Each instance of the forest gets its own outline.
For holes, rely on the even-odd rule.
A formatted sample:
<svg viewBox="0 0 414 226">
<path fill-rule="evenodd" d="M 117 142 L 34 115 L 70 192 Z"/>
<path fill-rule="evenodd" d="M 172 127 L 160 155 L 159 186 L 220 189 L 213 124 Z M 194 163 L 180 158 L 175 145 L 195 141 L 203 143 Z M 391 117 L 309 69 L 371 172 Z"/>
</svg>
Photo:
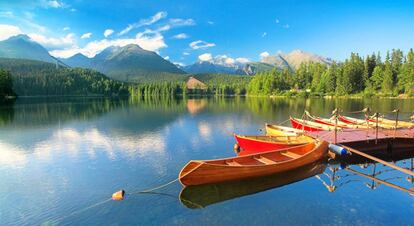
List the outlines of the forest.
<svg viewBox="0 0 414 226">
<path fill-rule="evenodd" d="M 112 96 L 117 95 L 128 95 L 128 89 L 127 84 L 113 80 L 100 73 L 90 69 L 58 67 L 54 64 L 37 61 L 16 59 L 0 59 L 0 68 L 11 73 L 13 85 L 13 91 L 20 96 L 52 96 L 75 95 L 83 96 L 98 95 Z"/>
<path fill-rule="evenodd" d="M 303 63 L 294 71 L 286 69 L 281 71 L 275 69 L 271 71 L 258 74 L 248 83 L 247 92 L 250 95 L 277 95 L 281 94 L 292 95 L 326 95 L 345 96 L 351 94 L 359 94 L 367 96 L 397 96 L 401 94 L 412 95 L 414 86 L 414 53 L 411 48 L 406 56 L 400 49 L 395 49 L 387 53 L 385 59 L 381 59 L 380 53 L 369 55 L 364 58 L 353 52 L 350 57 L 341 63 L 334 62 L 331 66 L 319 63 Z"/>
<path fill-rule="evenodd" d="M 37 61 L 0 58 L 0 97 L 8 96 L 16 94 L 22 96 L 61 96 L 68 95 L 91 96 L 95 95 L 116 96 L 130 95 L 134 96 L 167 97 L 193 95 L 239 95 L 262 96 L 278 95 L 287 96 L 345 96 L 349 95 L 372 96 L 395 96 L 402 95 L 409 96 L 414 95 L 414 52 L 411 48 L 406 55 L 399 48 L 386 53 L 385 59 L 383 61 L 379 52 L 364 57 L 352 52 L 349 58 L 342 62 L 334 62 L 330 65 L 312 62 L 303 63 L 294 70 L 287 68 L 282 70 L 275 68 L 271 71 L 261 72 L 254 76 L 219 74 L 199 74 L 193 76 L 207 85 L 206 89 L 186 89 L 186 78 L 190 75 L 179 75 L 172 77 L 160 75 L 137 82 L 127 83 L 114 80 L 96 71 L 89 69 L 58 67 L 54 64 Z"/>
<path fill-rule="evenodd" d="M 3 70 L 0 69 L 0 102 L 4 101 L 7 98 L 13 96 L 15 96 L 15 94 L 13 91 L 13 84 L 11 75 L 9 71 Z"/>
</svg>

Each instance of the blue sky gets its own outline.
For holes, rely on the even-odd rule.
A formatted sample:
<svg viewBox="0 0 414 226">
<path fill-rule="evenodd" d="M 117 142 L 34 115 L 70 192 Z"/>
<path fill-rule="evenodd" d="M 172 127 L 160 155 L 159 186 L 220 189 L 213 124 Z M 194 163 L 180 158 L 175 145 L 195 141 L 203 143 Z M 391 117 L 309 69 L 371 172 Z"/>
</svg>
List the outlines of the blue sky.
<svg viewBox="0 0 414 226">
<path fill-rule="evenodd" d="M 0 40 L 18 33 L 25 33 L 48 48 L 53 55 L 66 57 L 78 52 L 91 56 L 110 45 L 125 45 L 129 43 L 135 43 L 146 49 L 154 51 L 174 62 L 188 64 L 201 58 L 206 60 L 219 56 L 234 60 L 260 60 L 260 54 L 264 53 L 275 54 L 279 51 L 289 52 L 295 49 L 300 49 L 342 61 L 354 51 L 364 55 L 377 51 L 385 52 L 394 48 L 399 48 L 405 51 L 414 46 L 414 2 L 408 1 L 268 1 L 231 0 L 163 1 L 150 0 L 146 1 L 120 0 L 116 1 L 56 0 L 0 0 Z"/>
</svg>

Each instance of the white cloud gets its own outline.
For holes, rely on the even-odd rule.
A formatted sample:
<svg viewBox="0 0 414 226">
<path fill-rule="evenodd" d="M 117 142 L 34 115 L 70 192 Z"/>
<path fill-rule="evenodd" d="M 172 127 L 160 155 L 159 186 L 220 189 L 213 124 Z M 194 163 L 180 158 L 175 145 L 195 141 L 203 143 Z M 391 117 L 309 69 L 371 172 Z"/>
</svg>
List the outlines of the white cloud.
<svg viewBox="0 0 414 226">
<path fill-rule="evenodd" d="M 267 32 L 263 32 L 262 37 L 263 37 L 267 36 Z"/>
<path fill-rule="evenodd" d="M 186 52 L 181 53 L 185 56 L 187 56 L 191 54 L 187 52 Z"/>
<path fill-rule="evenodd" d="M 106 38 L 107 37 L 111 35 L 112 33 L 113 35 L 114 30 L 110 29 L 106 29 L 103 34 Z"/>
<path fill-rule="evenodd" d="M 199 40 L 192 42 L 188 45 L 193 49 L 202 49 L 212 47 L 216 46 L 215 45 L 214 43 L 208 43 L 204 41 L 200 40 Z"/>
<path fill-rule="evenodd" d="M 243 63 L 241 64 L 245 64 L 251 61 L 247 58 L 236 58 L 236 60 L 235 58 L 236 62 Z"/>
<path fill-rule="evenodd" d="M 41 0 L 41 6 L 43 6 L 45 8 L 66 8 L 70 7 L 69 5 L 59 0 Z"/>
<path fill-rule="evenodd" d="M 89 32 L 84 34 L 81 36 L 81 39 L 86 39 L 91 37 L 93 35 L 91 34 L 93 33 Z"/>
<path fill-rule="evenodd" d="M 198 57 L 199 61 L 206 61 L 211 62 L 215 64 L 226 66 L 231 66 L 243 64 L 250 62 L 250 60 L 246 58 L 237 58 L 235 59 L 226 55 L 218 55 L 213 57 L 212 54 L 208 53 L 204 53 Z"/>
<path fill-rule="evenodd" d="M 58 50 L 54 50 L 49 53 L 55 57 L 59 57 L 66 58 L 72 56 L 77 53 L 81 53 L 86 56 L 93 57 L 100 52 L 106 48 L 113 46 L 118 46 L 122 47 L 131 44 L 136 44 L 145 49 L 151 51 L 158 51 L 159 49 L 167 47 L 166 42 L 165 44 L 164 37 L 159 33 L 153 33 L 149 34 L 149 33 L 142 32 L 137 34 L 135 38 L 110 40 L 106 39 L 98 40 L 87 43 L 83 48 L 76 46 L 71 46 L 73 47 Z"/>
<path fill-rule="evenodd" d="M 168 24 L 172 27 L 190 26 L 192 26 L 196 25 L 195 21 L 194 20 L 190 18 L 190 19 L 173 18 L 171 19 L 169 19 Z"/>
<path fill-rule="evenodd" d="M 171 58 L 169 56 L 165 56 L 164 58 L 165 60 L 169 60 Z"/>
<path fill-rule="evenodd" d="M 289 26 L 291 25 L 287 24 L 283 26 L 285 29 L 289 29 L 291 27 Z"/>
<path fill-rule="evenodd" d="M 206 22 L 210 25 L 214 25 L 214 22 L 212 21 L 208 21 Z"/>
<path fill-rule="evenodd" d="M 47 6 L 54 8 L 59 8 L 63 6 L 63 4 L 56 0 L 50 0 L 52 1 L 47 1 Z"/>
<path fill-rule="evenodd" d="M 173 38 L 176 39 L 185 39 L 189 37 L 188 35 L 184 33 L 179 33 L 181 34 L 174 35 Z"/>
<path fill-rule="evenodd" d="M 70 29 L 70 27 L 65 27 L 61 30 L 65 31 L 69 31 Z"/>
<path fill-rule="evenodd" d="M 71 8 L 70 11 L 71 12 L 75 12 L 78 11 L 74 8 Z"/>
<path fill-rule="evenodd" d="M 208 53 L 206 53 L 199 55 L 198 58 L 200 61 L 211 61 L 213 59 L 212 54 Z"/>
<path fill-rule="evenodd" d="M 276 24 L 279 24 L 280 23 L 279 19 L 277 19 L 275 20 Z"/>
<path fill-rule="evenodd" d="M 43 35 L 34 33 L 30 33 L 32 34 L 28 34 L 28 35 L 32 40 L 37 42 L 47 48 L 61 48 L 73 46 L 75 43 L 75 35 L 74 33 L 70 33 L 63 37 L 58 38 L 52 37 L 47 37 Z"/>
<path fill-rule="evenodd" d="M 261 53 L 260 52 L 260 56 L 262 59 L 268 57 L 270 54 L 266 51 Z"/>
<path fill-rule="evenodd" d="M 22 32 L 19 27 L 11 25 L 4 24 L 0 24 L 0 41 L 7 39 L 12 36 L 19 35 L 17 34 L 22 34 Z"/>
<path fill-rule="evenodd" d="M 161 11 L 151 17 L 146 19 L 142 19 L 138 22 L 136 23 L 130 24 L 117 35 L 123 35 L 127 33 L 131 30 L 135 28 L 138 28 L 144 26 L 150 25 L 166 17 L 167 16 L 167 12 Z"/>
</svg>

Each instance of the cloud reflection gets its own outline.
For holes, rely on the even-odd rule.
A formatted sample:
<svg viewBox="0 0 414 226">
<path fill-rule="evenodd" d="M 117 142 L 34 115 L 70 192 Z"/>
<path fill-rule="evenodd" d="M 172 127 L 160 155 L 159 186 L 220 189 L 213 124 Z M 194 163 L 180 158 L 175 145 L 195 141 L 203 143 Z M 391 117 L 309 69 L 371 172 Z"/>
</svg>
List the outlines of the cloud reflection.
<svg viewBox="0 0 414 226">
<path fill-rule="evenodd" d="M 156 154 L 158 158 L 165 155 L 166 143 L 164 136 L 161 132 L 151 132 L 134 135 L 126 135 L 119 132 L 108 134 L 100 131 L 96 128 L 91 128 L 85 131 L 80 131 L 70 128 L 66 128 L 55 131 L 50 138 L 36 143 L 30 148 L 22 148 L 14 144 L 8 143 L 4 141 L 0 141 L 0 164 L 4 166 L 15 167 L 25 166 L 31 153 L 39 160 L 46 162 L 50 161 L 58 155 L 62 155 L 75 159 L 81 154 L 86 154 L 90 159 L 94 159 L 99 152 L 104 152 L 109 159 L 114 160 L 118 158 L 142 158 Z"/>
<path fill-rule="evenodd" d="M 27 163 L 27 158 L 24 153 L 24 150 L 20 147 L 5 143 L 1 142 L 0 143 L 0 167 L 6 166 L 9 167 L 15 168 L 19 168 L 23 166 Z"/>
</svg>

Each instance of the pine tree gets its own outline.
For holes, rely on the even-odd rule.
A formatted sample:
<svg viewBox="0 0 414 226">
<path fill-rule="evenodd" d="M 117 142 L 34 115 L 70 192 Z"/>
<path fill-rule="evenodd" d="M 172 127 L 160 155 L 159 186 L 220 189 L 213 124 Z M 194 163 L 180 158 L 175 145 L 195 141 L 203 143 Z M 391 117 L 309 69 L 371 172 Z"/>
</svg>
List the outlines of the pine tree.
<svg viewBox="0 0 414 226">
<path fill-rule="evenodd" d="M 392 92 L 393 88 L 394 81 L 393 78 L 393 71 L 392 66 L 390 60 L 389 53 L 387 53 L 386 62 L 385 60 L 384 75 L 382 85 L 382 90 L 386 93 Z"/>
</svg>

